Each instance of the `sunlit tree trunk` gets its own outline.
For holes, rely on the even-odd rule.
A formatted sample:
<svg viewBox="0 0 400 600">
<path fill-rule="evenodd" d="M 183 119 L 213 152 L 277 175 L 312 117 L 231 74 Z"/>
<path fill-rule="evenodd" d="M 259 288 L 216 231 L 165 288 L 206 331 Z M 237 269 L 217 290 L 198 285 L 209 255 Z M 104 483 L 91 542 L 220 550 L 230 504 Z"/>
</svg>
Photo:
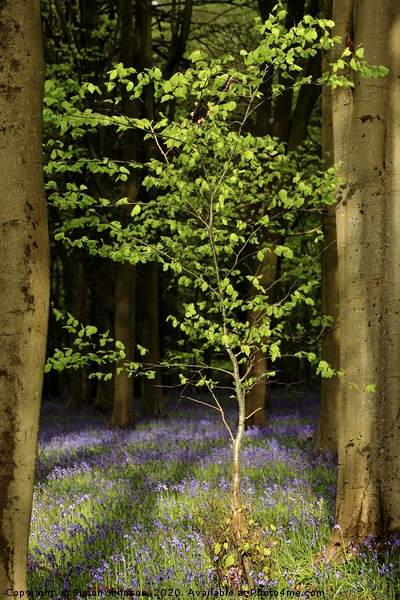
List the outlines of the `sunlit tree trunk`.
<svg viewBox="0 0 400 600">
<path fill-rule="evenodd" d="M 338 91 L 333 94 L 335 149 L 335 160 L 341 160 L 344 182 L 338 191 L 337 219 L 341 314 L 341 366 L 345 373 L 342 385 L 342 406 L 340 414 L 339 471 L 336 518 L 344 537 L 360 543 L 366 534 L 383 535 L 400 531 L 400 448 L 399 439 L 400 417 L 400 202 L 400 78 L 400 3 L 387 0 L 377 3 L 370 0 L 335 0 L 333 17 L 338 22 L 338 32 L 347 36 L 347 43 L 352 49 L 363 43 L 367 60 L 372 64 L 383 64 L 390 68 L 390 75 L 383 79 L 356 79 L 353 92 Z M 333 546 L 340 541 L 338 534 L 332 540 Z"/>
<path fill-rule="evenodd" d="M 323 225 L 324 239 L 322 253 L 322 273 L 321 308 L 322 314 L 329 315 L 334 319 L 332 325 L 325 335 L 322 341 L 322 357 L 335 371 L 340 369 L 340 341 L 338 261 L 337 251 L 335 206 L 329 205 L 323 217 Z M 336 455 L 338 451 L 338 424 L 341 393 L 339 380 L 337 376 L 330 378 L 323 378 L 321 384 L 321 407 L 315 446 L 316 450 L 328 451 Z M 326 168 L 331 167 L 334 163 L 332 109 L 331 87 L 325 86 L 322 91 L 322 102 L 323 156 Z M 326 18 L 332 18 L 332 0 L 321 0 L 320 5 L 322 15 Z M 323 71 L 328 71 L 330 59 L 330 53 L 325 53 L 322 60 Z"/>
<path fill-rule="evenodd" d="M 0 4 L 1 41 L 0 66 L 0 177 L 1 184 L 0 203 L 0 357 L 0 582 L 2 595 L 8 589 L 18 591 L 27 589 L 27 553 L 37 449 L 37 438 L 45 356 L 49 297 L 49 264 L 46 208 L 42 170 L 42 102 L 44 65 L 43 60 L 39 1 L 25 2 L 9 0 Z"/>
</svg>

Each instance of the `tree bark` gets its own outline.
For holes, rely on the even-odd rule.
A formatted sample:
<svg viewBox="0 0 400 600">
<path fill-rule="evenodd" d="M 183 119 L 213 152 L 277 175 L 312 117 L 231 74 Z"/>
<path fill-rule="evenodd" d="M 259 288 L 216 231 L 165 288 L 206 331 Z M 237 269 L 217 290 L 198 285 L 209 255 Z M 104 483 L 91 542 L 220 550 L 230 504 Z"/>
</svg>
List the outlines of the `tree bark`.
<svg viewBox="0 0 400 600">
<path fill-rule="evenodd" d="M 257 378 L 257 382 L 253 386 L 246 394 L 245 400 L 246 404 L 246 427 L 263 427 L 267 425 L 266 412 L 269 399 L 269 390 L 267 377 L 268 367 L 268 354 L 259 348 L 251 358 L 252 365 L 247 378 Z M 269 299 L 270 303 L 274 303 L 274 285 L 276 280 L 277 264 L 277 255 L 272 251 L 267 253 L 262 263 L 253 259 L 250 263 L 250 270 L 253 275 L 258 275 L 262 273 L 261 283 L 264 288 L 269 291 Z M 248 318 L 253 327 L 257 327 L 257 322 L 262 316 L 259 311 L 250 311 Z M 271 245 L 274 247 L 279 240 L 271 238 Z"/>
<path fill-rule="evenodd" d="M 142 378 L 141 396 L 141 414 L 149 416 L 159 416 L 164 414 L 165 410 L 165 405 L 160 368 L 158 364 L 160 360 L 159 333 L 159 300 L 158 267 L 157 263 L 149 263 L 143 266 L 142 273 L 142 344 L 148 351 L 146 359 L 155 370 L 155 379 L 150 380 L 146 378 Z"/>
<path fill-rule="evenodd" d="M 322 314 L 331 316 L 333 320 L 332 325 L 322 340 L 322 357 L 335 371 L 340 369 L 340 342 L 339 297 L 338 264 L 337 252 L 335 206 L 331 205 L 326 207 L 326 211 L 323 217 L 324 242 L 322 252 L 322 273 L 321 310 Z M 339 377 L 322 378 L 321 387 L 321 408 L 315 445 L 315 449 L 330 452 L 337 455 L 338 451 L 338 424 L 341 394 Z M 331 88 L 325 85 L 322 91 L 322 117 L 323 139 L 322 153 L 326 168 L 332 167 L 334 162 L 332 107 Z M 321 0 L 320 9 L 324 18 L 332 18 L 332 0 Z M 322 71 L 327 71 L 331 60 L 330 53 L 325 53 L 322 58 Z"/>
<path fill-rule="evenodd" d="M 88 318 L 88 299 L 87 284 L 85 264 L 83 253 L 80 249 L 73 249 L 70 256 L 71 270 L 72 295 L 71 308 L 71 314 L 82 323 L 86 323 Z M 90 400 L 90 388 L 88 376 L 88 371 L 86 367 L 68 370 L 67 379 L 67 404 L 68 408 L 78 410 L 82 407 L 84 403 Z M 72 344 L 75 335 L 70 337 Z"/>
<path fill-rule="evenodd" d="M 400 532 L 400 446 L 398 437 L 400 425 L 399 367 L 400 347 L 400 186 L 399 146 L 400 142 L 400 4 L 385 0 L 377 4 L 371 0 L 335 1 L 333 16 L 338 25 L 338 32 L 351 38 L 354 49 L 361 43 L 365 48 L 365 55 L 370 64 L 383 64 L 390 68 L 390 74 L 383 79 L 356 79 L 353 93 L 340 90 L 333 95 L 334 110 L 335 161 L 342 161 L 343 184 L 338 191 L 337 217 L 341 315 L 341 366 L 345 373 L 342 383 L 342 406 L 340 415 L 339 470 L 336 516 L 342 535 L 354 543 L 361 542 L 366 534 L 383 535 Z M 370 384 L 376 385 L 376 393 L 366 391 Z M 331 544 L 340 543 L 335 534 Z"/>
<path fill-rule="evenodd" d="M 123 343 L 125 347 L 126 359 L 134 361 L 136 342 L 136 268 L 128 263 L 118 264 L 116 275 L 115 302 L 115 338 Z M 134 380 L 133 376 L 128 377 L 127 372 L 115 376 L 113 410 L 111 420 L 111 426 L 124 428 L 134 426 Z M 121 40 L 120 53 L 121 60 L 126 67 L 132 65 L 134 55 L 133 46 L 132 0 L 121 0 L 120 7 Z M 140 155 L 139 142 L 136 131 L 132 129 L 124 132 L 123 149 L 123 155 L 124 161 L 137 160 Z M 138 178 L 136 173 L 132 173 L 122 186 L 121 193 L 122 197 L 127 197 L 131 203 L 136 202 L 138 190 Z M 139 109 L 136 102 L 129 99 L 129 94 L 123 92 L 123 100 L 125 113 L 129 116 L 137 117 Z M 130 209 L 124 205 L 120 208 L 120 219 L 122 224 L 126 224 L 130 217 Z"/>
<path fill-rule="evenodd" d="M 37 450 L 37 438 L 46 346 L 49 293 L 49 258 L 46 208 L 42 169 L 42 105 L 44 69 L 39 2 L 34 0 L 30 3 L 10 0 L 0 4 L 0 178 L 2 187 L 0 198 L 0 313 L 1 317 L 0 338 L 1 358 L 0 381 L 0 579 L 2 590 L 26 590 L 28 541 Z"/>
<path fill-rule="evenodd" d="M 262 88 L 264 96 L 263 101 L 260 105 L 256 117 L 255 135 L 273 135 L 286 144 L 286 149 L 290 151 L 295 150 L 306 138 L 309 121 L 317 99 L 320 93 L 318 86 L 312 85 L 303 85 L 299 93 L 294 108 L 293 91 L 290 87 L 286 90 L 275 100 L 271 102 L 270 93 L 272 75 Z M 266 409 L 269 398 L 269 390 L 267 378 L 268 366 L 268 354 L 260 350 L 255 353 L 249 377 L 258 377 L 258 382 L 246 395 L 246 426 L 266 426 Z M 277 257 L 271 252 L 261 266 L 264 280 L 263 285 L 270 290 L 271 303 L 273 301 L 274 285 L 276 280 L 277 268 Z M 287 4 L 287 10 L 286 27 L 290 28 L 294 24 L 298 23 L 304 17 L 305 7 L 305 1 L 290 0 Z M 260 14 L 263 21 L 267 19 L 275 4 L 269 0 L 258 0 Z M 313 56 L 307 65 L 306 74 L 318 77 L 320 70 L 319 61 Z M 259 269 L 260 263 L 250 263 L 251 274 L 256 275 L 254 269 Z M 282 242 L 273 234 L 270 241 L 271 245 Z M 257 319 L 257 314 L 249 314 L 248 318 L 250 322 Z M 279 75 L 282 84 L 287 81 Z"/>
<path fill-rule="evenodd" d="M 95 319 L 100 331 L 109 331 L 111 336 L 115 339 L 114 331 L 115 323 L 115 293 L 116 277 L 115 275 L 117 264 L 110 259 L 98 259 L 95 263 L 95 283 L 94 306 Z M 115 382 L 114 378 L 106 381 L 102 379 L 97 382 L 96 394 L 94 402 L 94 408 L 105 413 L 111 413 L 113 407 Z M 110 373 L 114 374 L 115 365 L 108 365 L 99 366 L 99 370 L 105 373 Z"/>
<path fill-rule="evenodd" d="M 117 270 L 116 293 L 115 338 L 123 343 L 125 347 L 126 360 L 134 361 L 135 345 L 135 316 L 134 305 L 136 281 L 136 275 L 134 267 L 129 264 L 119 264 Z M 111 421 L 111 426 L 116 426 L 124 428 L 134 426 L 134 410 L 133 406 L 134 396 L 134 381 L 133 376 L 129 377 L 127 373 L 123 372 L 115 377 L 113 411 Z"/>
<path fill-rule="evenodd" d="M 158 365 L 160 361 L 159 294 L 159 280 L 157 263 L 147 263 L 142 267 L 141 274 L 142 280 L 141 297 L 142 344 L 148 351 L 146 359 L 155 371 L 155 380 L 142 379 L 141 388 L 141 413 L 150 416 L 156 416 L 164 414 L 164 401 L 160 369 Z M 137 41 L 134 58 L 136 68 L 140 71 L 153 66 L 152 31 L 152 5 L 150 0 L 136 0 L 136 11 L 135 37 Z M 149 86 L 144 93 L 141 106 L 142 116 L 153 119 L 155 112 L 153 91 Z M 146 162 L 155 156 L 155 146 L 152 140 L 145 140 L 142 144 L 142 161 Z M 142 196 L 145 200 L 154 199 L 154 191 L 144 191 Z M 189 13 L 186 17 L 190 23 L 191 3 L 188 1 Z"/>
</svg>

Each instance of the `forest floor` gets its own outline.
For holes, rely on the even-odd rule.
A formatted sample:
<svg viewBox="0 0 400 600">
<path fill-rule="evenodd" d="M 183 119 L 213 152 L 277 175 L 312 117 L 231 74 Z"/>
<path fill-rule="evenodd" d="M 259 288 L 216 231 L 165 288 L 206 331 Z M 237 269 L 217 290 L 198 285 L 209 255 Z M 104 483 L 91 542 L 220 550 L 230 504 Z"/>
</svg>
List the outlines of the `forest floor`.
<svg viewBox="0 0 400 600">
<path fill-rule="evenodd" d="M 315 555 L 325 547 L 334 526 L 334 502 L 337 466 L 333 456 L 313 454 L 313 439 L 318 416 L 318 402 L 315 393 L 290 393 L 274 390 L 267 428 L 246 431 L 243 447 L 243 493 L 256 588 L 245 590 L 238 551 L 232 548 L 226 510 L 229 491 L 231 447 L 228 435 L 217 413 L 201 405 L 173 398 L 168 401 L 168 417 L 159 421 L 140 422 L 135 430 L 110 430 L 107 418 L 96 413 L 89 407 L 78 414 L 66 410 L 63 400 L 43 402 L 29 554 L 29 587 L 32 597 L 64 598 L 105 597 L 197 598 L 201 597 L 308 598 L 371 600 L 398 600 L 400 596 L 400 539 L 393 540 L 378 551 L 371 539 L 337 564 L 315 563 Z M 226 404 L 227 420 L 233 425 L 236 419 L 234 407 Z"/>
</svg>

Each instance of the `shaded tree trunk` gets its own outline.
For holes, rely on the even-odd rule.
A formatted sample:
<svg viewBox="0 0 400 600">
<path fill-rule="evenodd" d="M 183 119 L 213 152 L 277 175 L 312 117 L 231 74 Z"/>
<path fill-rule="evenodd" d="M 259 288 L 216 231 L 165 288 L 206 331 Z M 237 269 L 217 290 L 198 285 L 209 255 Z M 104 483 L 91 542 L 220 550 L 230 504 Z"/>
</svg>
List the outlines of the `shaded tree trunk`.
<svg viewBox="0 0 400 600">
<path fill-rule="evenodd" d="M 134 267 L 129 264 L 119 264 L 117 270 L 115 303 L 116 307 L 115 322 L 115 338 L 123 343 L 125 347 L 126 360 L 134 361 L 135 343 L 135 316 L 134 305 L 136 281 L 136 275 Z M 115 377 L 113 411 L 111 421 L 111 426 L 126 427 L 130 427 L 134 425 L 134 410 L 133 406 L 134 394 L 134 381 L 133 376 L 129 376 L 125 371 Z"/>
<path fill-rule="evenodd" d="M 271 75 L 262 88 L 264 99 L 257 112 L 255 135 L 273 135 L 286 144 L 287 151 L 295 150 L 306 138 L 309 121 L 320 92 L 319 86 L 311 85 L 303 85 L 295 102 L 293 90 L 290 86 L 272 103 L 271 99 L 271 85 L 273 77 Z M 268 371 L 268 354 L 259 349 L 252 358 L 253 365 L 249 373 L 249 377 L 256 377 L 258 381 L 246 395 L 246 426 L 264 426 L 266 422 L 266 408 L 269 400 Z M 261 265 L 264 280 L 263 285 L 270 290 L 271 303 L 273 300 L 274 286 L 277 274 L 277 257 L 272 253 L 266 257 L 265 262 Z M 290 0 L 287 4 L 287 13 L 286 24 L 288 28 L 300 21 L 304 15 L 305 9 L 305 1 Z M 317 78 L 320 73 L 320 58 L 316 56 L 310 59 L 306 68 L 306 74 Z M 258 4 L 261 17 L 265 21 L 276 3 L 269 0 L 259 0 Z M 274 235 L 271 239 L 271 246 L 283 242 Z M 258 314 L 248 314 L 249 321 L 255 322 Z M 255 269 L 259 269 L 260 263 L 254 263 L 251 274 L 256 275 Z M 282 84 L 287 83 L 283 76 L 278 75 Z"/>
<path fill-rule="evenodd" d="M 100 331 L 109 331 L 111 336 L 115 338 L 114 332 L 115 320 L 115 273 L 117 265 L 110 259 L 101 259 L 96 261 L 94 311 L 95 309 L 95 321 L 98 325 Z M 111 412 L 114 400 L 114 379 L 105 381 L 102 379 L 97 381 L 96 394 L 94 402 L 94 408 L 102 412 Z M 99 365 L 99 370 L 105 373 L 114 373 L 114 365 Z"/>
<path fill-rule="evenodd" d="M 148 351 L 146 360 L 155 372 L 155 379 L 151 380 L 143 378 L 141 384 L 141 412 L 145 415 L 157 416 L 164 413 L 164 401 L 160 369 L 158 365 L 160 358 L 159 297 L 159 280 L 157 263 L 149 263 L 144 265 L 141 271 L 142 282 L 141 295 L 142 344 Z M 135 37 L 140 41 L 135 48 L 135 64 L 139 71 L 153 66 L 151 18 L 152 13 L 151 0 L 136 0 L 136 16 Z M 142 115 L 150 119 L 154 119 L 154 97 L 150 86 L 145 92 L 143 98 Z M 183 52 L 187 34 L 182 30 L 183 36 L 176 54 L 172 49 L 168 69 L 172 71 L 174 67 L 173 62 L 179 58 Z M 146 140 L 143 144 L 143 161 L 146 162 L 154 156 L 155 152 L 154 143 L 150 140 Z M 143 198 L 153 199 L 153 191 L 143 192 Z M 185 19 L 190 21 L 191 9 L 191 3 L 187 2 L 188 12 Z M 189 23 L 184 26 L 185 32 L 188 27 Z"/>
<path fill-rule="evenodd" d="M 28 541 L 37 450 L 37 438 L 45 356 L 49 297 L 49 258 L 46 208 L 42 169 L 42 103 L 44 70 L 39 2 L 35 0 L 29 3 L 11 0 L 0 3 L 0 90 L 0 178 L 2 187 L 0 199 L 0 313 L 1 317 L 0 338 L 0 413 L 0 579 L 3 595 L 6 590 L 26 590 Z"/>
<path fill-rule="evenodd" d="M 253 386 L 246 394 L 245 400 L 246 404 L 246 427 L 262 427 L 266 426 L 266 411 L 269 399 L 269 391 L 267 375 L 268 369 L 268 355 L 259 348 L 251 358 L 251 367 L 249 371 L 248 378 L 257 378 L 257 382 Z M 273 252 L 269 252 L 261 263 L 258 261 L 251 261 L 250 264 L 252 274 L 257 275 L 262 274 L 261 283 L 265 289 L 269 290 L 269 300 L 272 304 L 274 300 L 274 286 L 276 278 L 277 268 L 277 255 Z M 259 311 L 251 311 L 248 317 L 253 327 L 257 327 L 257 322 L 262 316 Z M 271 240 L 273 246 L 276 242 Z"/>
<path fill-rule="evenodd" d="M 88 299 L 85 263 L 83 253 L 78 249 L 73 249 L 70 259 L 71 267 L 71 277 L 72 291 L 71 312 L 74 317 L 83 323 L 87 323 L 88 313 Z M 67 407 L 74 409 L 79 409 L 84 403 L 90 399 L 89 383 L 87 369 L 86 367 L 68 370 L 67 379 Z M 72 343 L 75 336 L 73 336 L 70 341 Z"/>
<path fill-rule="evenodd" d="M 163 415 L 165 411 L 165 407 L 160 368 L 157 366 L 160 360 L 159 333 L 159 296 L 158 267 L 157 263 L 147 263 L 142 270 L 142 344 L 148 351 L 146 358 L 155 372 L 155 378 L 150 380 L 146 378 L 142 378 L 141 389 L 141 410 L 142 414 L 150 416 L 156 416 Z"/>
<path fill-rule="evenodd" d="M 136 268 L 127 262 L 117 265 L 115 296 L 115 317 L 114 330 L 115 338 L 123 343 L 125 347 L 126 359 L 134 361 L 136 342 L 136 322 L 135 318 L 136 308 Z M 134 425 L 134 376 L 128 376 L 125 371 L 115 376 L 113 410 L 111 420 L 111 426 L 129 427 Z M 134 60 L 133 15 L 132 0 L 121 0 L 120 6 L 121 39 L 120 54 L 121 60 L 125 66 L 132 66 Z M 123 152 L 124 161 L 137 160 L 140 155 L 138 136 L 134 130 L 128 130 L 124 133 Z M 122 186 L 121 195 L 128 198 L 130 202 L 136 202 L 138 187 L 137 175 L 133 172 Z M 125 114 L 134 117 L 138 115 L 138 104 L 130 100 L 125 91 L 123 95 Z M 130 216 L 127 206 L 121 206 L 120 215 L 121 222 L 124 226 Z M 137 44 L 141 43 L 139 34 Z"/>
<path fill-rule="evenodd" d="M 385 79 L 356 79 L 354 91 L 337 90 L 333 95 L 335 148 L 335 161 L 342 161 L 343 186 L 339 187 L 337 216 L 341 315 L 341 366 L 345 373 L 342 383 L 342 406 L 340 414 L 339 475 L 336 510 L 336 519 L 341 528 L 341 535 L 355 543 L 362 542 L 366 534 L 383 535 L 400 532 L 400 446 L 399 441 L 400 413 L 399 379 L 400 331 L 400 179 L 399 170 L 400 120 L 400 4 L 385 0 L 378 4 L 370 0 L 335 0 L 333 16 L 337 23 L 337 32 L 351 39 L 355 48 L 360 44 L 364 45 L 366 59 L 372 64 L 385 64 L 391 71 Z M 335 548 L 340 541 L 338 533 L 333 535 L 331 547 Z M 377 387 L 374 393 L 366 387 L 372 384 Z"/>
<path fill-rule="evenodd" d="M 322 357 L 334 370 L 339 370 L 340 366 L 339 291 L 335 207 L 331 205 L 326 208 L 323 220 L 324 241 L 322 252 L 322 295 L 321 310 L 323 314 L 333 317 L 333 324 L 322 340 Z M 321 388 L 321 407 L 315 446 L 316 450 L 328 451 L 336 455 L 338 451 L 338 423 L 341 397 L 339 377 L 333 377 L 329 379 L 322 377 Z M 323 157 L 327 169 L 334 164 L 332 109 L 331 88 L 324 85 L 322 97 Z M 322 0 L 321 5 L 321 11 L 324 18 L 332 18 L 332 0 Z M 326 52 L 323 57 L 323 70 L 327 71 L 331 56 Z"/>
</svg>

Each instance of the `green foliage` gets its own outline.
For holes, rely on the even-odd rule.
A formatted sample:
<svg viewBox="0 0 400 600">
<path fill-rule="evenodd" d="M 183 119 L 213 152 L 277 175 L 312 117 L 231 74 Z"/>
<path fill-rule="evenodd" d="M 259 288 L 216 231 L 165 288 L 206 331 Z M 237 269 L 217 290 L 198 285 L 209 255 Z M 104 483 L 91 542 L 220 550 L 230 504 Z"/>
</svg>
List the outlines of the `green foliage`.
<svg viewBox="0 0 400 600">
<path fill-rule="evenodd" d="M 119 340 L 115 340 L 110 336 L 108 331 L 100 333 L 95 326 L 82 324 L 69 313 L 65 314 L 54 308 L 53 312 L 57 321 L 64 322 L 63 328 L 74 337 L 73 348 L 55 349 L 53 356 L 48 358 L 45 368 L 46 373 L 52 370 L 61 371 L 72 368 L 76 369 L 88 365 L 101 365 L 115 363 L 115 374 L 125 373 L 129 376 L 136 375 L 143 375 L 150 379 L 154 379 L 154 370 L 146 369 L 139 363 L 126 360 L 125 346 Z M 94 370 L 88 377 L 107 380 L 112 378 L 113 374 Z M 147 351 L 138 345 L 138 351 L 142 356 Z"/>
<path fill-rule="evenodd" d="M 168 273 L 176 290 L 188 290 L 186 302 L 167 319 L 176 332 L 176 344 L 162 364 L 182 367 L 184 363 L 203 366 L 205 353 L 216 357 L 206 385 L 216 385 L 221 374 L 232 374 L 232 358 L 239 363 L 252 363 L 258 349 L 268 353 L 272 363 L 281 356 L 281 344 L 290 335 L 284 325 L 304 306 L 310 316 L 309 336 L 317 337 L 321 324 L 314 296 L 318 283 L 314 270 L 322 233 L 317 226 L 310 234 L 315 250 L 304 255 L 297 239 L 287 235 L 301 214 L 309 214 L 334 201 L 334 169 L 322 172 L 317 160 L 304 149 L 290 153 L 274 138 L 253 136 L 254 115 L 263 99 L 261 89 L 267 78 L 273 74 L 271 93 L 274 98 L 289 87 L 296 91 L 304 84 L 353 85 L 339 72 L 344 68 L 366 75 L 366 69 L 381 74 L 364 63 L 361 50 L 351 57 L 346 49 L 328 73 L 314 81 L 303 71 L 304 60 L 322 50 L 327 50 L 340 40 L 331 38 L 332 21 L 305 16 L 300 23 L 287 30 L 284 25 L 286 13 L 280 3 L 265 23 L 255 22 L 260 45 L 252 51 L 242 50 L 240 62 L 229 55 L 214 60 L 201 51 L 192 52 L 190 67 L 165 80 L 158 66 L 140 73 L 119 63 L 110 70 L 104 86 L 86 82 L 72 95 L 52 81 L 46 85 L 45 119 L 48 127 L 59 130 L 63 140 L 49 139 L 50 157 L 46 170 L 50 203 L 59 210 L 75 214 L 60 223 L 55 237 L 70 246 L 86 247 L 91 254 L 133 264 L 155 261 Z M 138 132 L 149 150 L 147 162 L 123 162 L 105 157 L 92 159 L 73 144 L 94 132 L 107 137 L 109 130 L 115 136 L 128 131 Z M 157 104 L 156 119 L 133 117 L 119 111 L 120 89 L 135 103 L 151 91 Z M 81 348 L 83 365 L 97 355 L 93 345 L 78 335 L 77 352 L 57 351 L 57 358 L 46 367 L 76 366 Z M 74 181 L 86 172 L 108 179 L 108 198 L 91 194 L 87 185 Z M 120 182 L 128 180 L 137 172 L 142 183 L 134 205 L 120 195 Z M 276 259 L 281 266 L 277 295 L 265 274 Z M 121 354 L 105 354 L 100 345 L 101 360 L 123 360 Z M 175 120 L 166 116 L 170 102 L 178 104 Z M 333 375 L 329 367 L 320 363 L 319 370 L 323 376 Z M 128 210 L 129 218 L 121 222 L 119 206 Z M 245 390 L 257 381 L 243 379 L 239 382 Z M 95 97 L 97 109 L 87 106 L 87 98 Z M 293 326 L 301 335 L 297 322 Z M 229 354 L 231 365 L 225 366 Z"/>
</svg>

